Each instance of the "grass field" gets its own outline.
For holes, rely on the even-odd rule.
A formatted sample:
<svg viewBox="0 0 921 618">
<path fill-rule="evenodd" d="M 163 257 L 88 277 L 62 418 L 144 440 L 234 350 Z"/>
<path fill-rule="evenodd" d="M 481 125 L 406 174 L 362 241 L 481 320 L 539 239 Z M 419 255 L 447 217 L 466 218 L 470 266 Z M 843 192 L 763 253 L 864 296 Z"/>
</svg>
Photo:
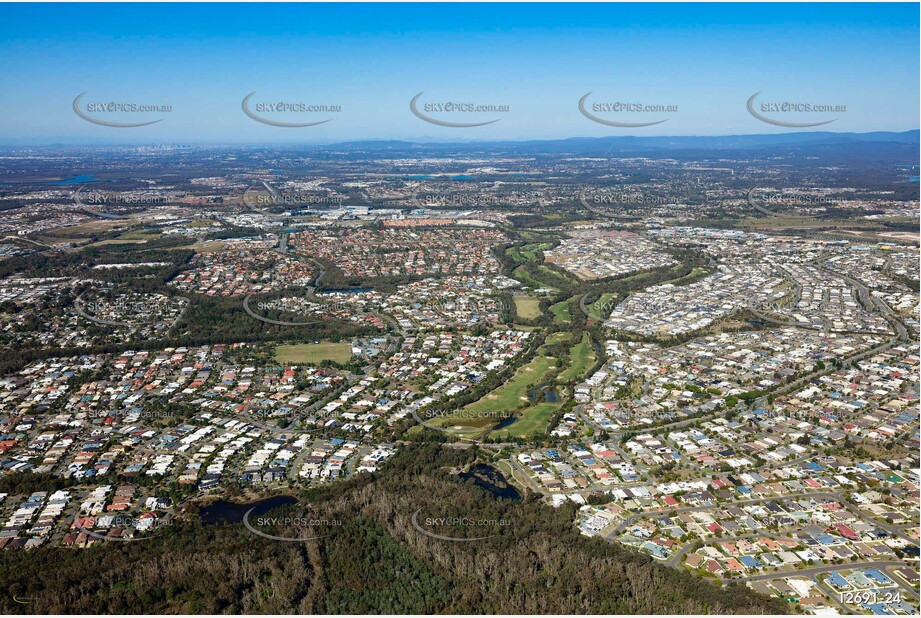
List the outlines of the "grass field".
<svg viewBox="0 0 921 618">
<path fill-rule="evenodd" d="M 546 374 L 556 363 L 556 358 L 538 355 L 527 364 L 520 368 L 511 379 L 479 400 L 467 406 L 457 413 L 429 420 L 426 424 L 444 428 L 460 438 L 473 438 L 480 437 L 484 431 L 500 422 L 501 416 L 512 412 L 528 399 L 527 393 L 530 388 L 540 382 Z M 542 417 L 548 418 L 558 404 L 551 404 L 541 403 L 527 408 L 516 414 L 520 419 L 505 429 L 515 428 L 515 432 L 534 431 L 534 427 L 540 427 L 541 432 L 547 428 L 539 425 Z"/>
<path fill-rule="evenodd" d="M 77 225 L 62 227 L 44 231 L 42 236 L 59 239 L 66 238 L 69 240 L 87 240 L 91 236 L 95 234 L 101 234 L 130 226 L 134 224 L 123 219 L 102 219 L 98 220 L 94 219 L 81 223 Z"/>
<path fill-rule="evenodd" d="M 569 363 L 565 370 L 560 373 L 557 379 L 560 383 L 575 379 L 580 380 L 584 378 L 587 371 L 596 361 L 596 355 L 591 343 L 590 335 L 584 332 L 581 341 L 573 346 L 570 351 Z"/>
<path fill-rule="evenodd" d="M 612 293 L 603 293 L 596 301 L 590 305 L 587 305 L 590 316 L 595 319 L 601 321 L 606 320 L 611 311 L 611 307 L 605 308 L 605 307 L 616 295 Z"/>
<path fill-rule="evenodd" d="M 538 355 L 527 364 L 521 367 L 509 381 L 477 401 L 465 407 L 465 409 L 474 413 L 484 411 L 498 411 L 505 412 L 514 410 L 523 402 L 528 400 L 527 391 L 530 387 L 538 383 L 543 377 L 556 364 L 556 358 Z"/>
<path fill-rule="evenodd" d="M 706 269 L 698 267 L 694 267 L 688 275 L 675 279 L 663 282 L 663 284 L 667 283 L 675 285 L 682 285 L 693 282 L 708 273 Z"/>
<path fill-rule="evenodd" d="M 195 243 L 195 244 L 182 247 L 183 248 L 189 248 L 201 253 L 208 253 L 220 250 L 224 247 L 226 243 L 220 240 L 215 240 L 213 241 L 204 241 Z"/>
<path fill-rule="evenodd" d="M 516 262 L 537 261 L 537 252 L 549 249 L 553 245 L 550 243 L 532 243 L 527 245 L 512 247 L 505 252 Z"/>
<path fill-rule="evenodd" d="M 347 363 L 351 357 L 351 344 L 345 343 L 324 342 L 315 344 L 281 345 L 275 348 L 275 357 L 278 362 L 285 363 L 319 363 L 326 359 L 339 363 Z"/>
<path fill-rule="evenodd" d="M 87 246 L 93 247 L 113 245 L 138 244 L 143 244 L 147 242 L 147 240 L 135 239 L 128 239 L 117 238 L 113 239 L 108 239 L 96 242 Z"/>
<path fill-rule="evenodd" d="M 540 243 L 538 244 L 533 244 L 522 247 L 521 254 L 529 261 L 533 261 L 537 260 L 537 252 L 540 251 L 542 252 L 548 250 L 553 245 L 550 243 Z"/>
<path fill-rule="evenodd" d="M 516 246 L 510 248 L 506 250 L 506 254 L 510 257 L 516 262 L 521 262 L 525 261 L 523 257 L 520 252 L 520 248 Z"/>
<path fill-rule="evenodd" d="M 524 319 L 531 319 L 540 317 L 541 313 L 540 308 L 540 301 L 536 298 L 528 296 L 515 296 L 514 299 L 516 311 L 518 316 Z"/>
<path fill-rule="evenodd" d="M 542 402 L 521 410 L 516 413 L 517 420 L 508 426 L 490 433 L 490 438 L 500 438 L 515 437 L 526 438 L 536 433 L 546 433 L 551 418 L 559 407 L 559 403 Z"/>
<path fill-rule="evenodd" d="M 525 284 L 535 289 L 546 288 L 552 287 L 534 278 L 521 266 L 518 266 L 513 272 L 513 277 Z"/>
<path fill-rule="evenodd" d="M 572 332 L 563 331 L 560 331 L 549 334 L 546 339 L 546 344 L 553 345 L 565 341 L 571 341 L 573 336 Z"/>
<path fill-rule="evenodd" d="M 538 276 L 543 275 L 547 277 L 546 281 L 552 281 L 556 279 L 566 279 L 566 276 L 542 264 L 537 266 Z M 544 286 L 547 287 L 553 287 L 545 283 Z"/>
<path fill-rule="evenodd" d="M 572 319 L 570 309 L 570 301 L 573 299 L 567 299 L 551 306 L 550 309 L 554 316 L 555 322 L 564 324 L 570 323 Z"/>
</svg>

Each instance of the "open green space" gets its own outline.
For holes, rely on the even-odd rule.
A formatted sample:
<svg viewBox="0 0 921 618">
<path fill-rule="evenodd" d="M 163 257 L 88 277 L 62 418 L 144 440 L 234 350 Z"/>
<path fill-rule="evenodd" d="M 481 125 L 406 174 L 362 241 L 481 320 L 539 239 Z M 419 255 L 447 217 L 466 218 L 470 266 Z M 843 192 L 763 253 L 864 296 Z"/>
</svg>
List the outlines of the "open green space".
<svg viewBox="0 0 921 618">
<path fill-rule="evenodd" d="M 690 283 L 702 277 L 708 273 L 706 269 L 699 267 L 694 267 L 691 272 L 683 277 L 678 278 L 663 282 L 668 284 L 679 285 Z"/>
<path fill-rule="evenodd" d="M 550 369 L 555 366 L 556 359 L 548 356 L 538 355 L 527 364 L 521 367 L 509 381 L 477 401 L 463 408 L 474 413 L 488 411 L 511 412 L 524 402 L 528 400 L 527 393 L 528 389 L 538 383 Z"/>
<path fill-rule="evenodd" d="M 519 317 L 525 319 L 533 319 L 541 316 L 540 303 L 539 299 L 529 296 L 515 296 L 514 299 L 516 312 Z"/>
<path fill-rule="evenodd" d="M 310 363 L 315 364 L 327 360 L 339 363 L 347 363 L 351 357 L 351 345 L 346 342 L 323 342 L 314 344 L 280 345 L 275 348 L 275 359 L 281 363 Z"/>
<path fill-rule="evenodd" d="M 604 321 L 610 313 L 610 307 L 606 308 L 610 301 L 616 297 L 616 295 L 612 293 L 604 293 L 593 303 L 587 306 L 590 317 L 599 321 Z"/>
<path fill-rule="evenodd" d="M 583 333 L 582 339 L 570 349 L 568 366 L 559 375 L 557 379 L 560 382 L 566 382 L 570 380 L 580 380 L 584 378 L 587 371 L 596 361 L 596 356 L 589 333 Z"/>
<path fill-rule="evenodd" d="M 499 423 L 502 416 L 513 413 L 518 419 L 508 427 L 489 435 L 499 435 L 508 428 L 504 435 L 523 435 L 546 431 L 548 422 L 554 411 L 560 404 L 543 402 L 517 410 L 521 405 L 529 400 L 528 391 L 542 380 L 547 373 L 556 366 L 556 358 L 539 354 L 528 363 L 518 369 L 511 379 L 479 400 L 468 405 L 455 413 L 432 419 L 427 424 L 449 429 L 451 433 L 461 438 L 473 438 L 481 436 L 483 431 Z"/>
<path fill-rule="evenodd" d="M 513 277 L 525 284 L 535 289 L 546 288 L 552 287 L 532 277 L 528 271 L 522 266 L 518 266 L 513 272 Z"/>
<path fill-rule="evenodd" d="M 558 323 L 565 324 L 570 323 L 572 319 L 570 307 L 570 303 L 572 299 L 567 299 L 555 304 L 550 307 L 550 311 L 554 316 L 554 320 Z"/>
<path fill-rule="evenodd" d="M 552 417 L 559 407 L 561 403 L 542 402 L 517 411 L 515 415 L 517 420 L 506 427 L 490 432 L 489 437 L 494 438 L 501 438 L 516 437 L 525 438 L 536 433 L 545 433 Z"/>
<path fill-rule="evenodd" d="M 571 341 L 574 335 L 570 332 L 564 331 L 558 331 L 548 335 L 545 341 L 547 345 L 553 345 L 565 341 Z"/>
<path fill-rule="evenodd" d="M 520 246 L 515 246 L 506 250 L 507 255 L 517 262 L 537 261 L 538 257 L 537 253 L 550 249 L 553 243 L 545 242 L 540 243 L 532 243 Z"/>
<path fill-rule="evenodd" d="M 538 260 L 537 253 L 545 251 L 552 247 L 552 243 L 536 243 L 522 247 L 521 254 L 529 261 L 533 261 Z"/>
</svg>

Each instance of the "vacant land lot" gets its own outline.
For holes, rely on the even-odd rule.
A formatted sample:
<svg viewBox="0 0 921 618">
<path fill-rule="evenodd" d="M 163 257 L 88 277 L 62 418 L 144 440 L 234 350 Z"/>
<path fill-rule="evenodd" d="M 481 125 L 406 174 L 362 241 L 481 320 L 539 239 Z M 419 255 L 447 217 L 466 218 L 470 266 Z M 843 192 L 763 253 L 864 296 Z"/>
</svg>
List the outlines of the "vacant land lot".
<svg viewBox="0 0 921 618">
<path fill-rule="evenodd" d="M 541 313 L 539 300 L 536 298 L 528 296 L 515 296 L 514 299 L 517 315 L 524 319 L 531 319 L 540 317 Z"/>
</svg>

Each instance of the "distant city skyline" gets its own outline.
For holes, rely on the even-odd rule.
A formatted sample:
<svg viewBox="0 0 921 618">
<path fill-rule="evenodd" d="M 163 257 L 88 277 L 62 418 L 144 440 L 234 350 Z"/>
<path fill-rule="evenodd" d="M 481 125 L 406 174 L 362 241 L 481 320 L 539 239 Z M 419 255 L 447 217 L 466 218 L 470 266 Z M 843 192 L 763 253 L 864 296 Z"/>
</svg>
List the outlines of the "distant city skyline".
<svg viewBox="0 0 921 618">
<path fill-rule="evenodd" d="M 859 132 L 912 130 L 919 128 L 919 6 L 880 4 L 663 5 L 647 4 L 499 4 L 295 5 L 287 4 L 103 5 L 67 4 L 50 6 L 7 4 L 0 6 L 0 56 L 6 60 L 4 89 L 0 89 L 0 144 L 287 143 L 317 144 L 351 140 L 468 141 L 560 139 L 569 137 L 731 135 L 809 131 Z M 109 103 L 162 106 L 155 112 L 119 112 L 106 108 Z M 455 111 L 468 104 L 489 106 L 489 111 Z M 147 126 L 117 127 L 106 124 L 156 122 Z M 826 105 L 822 111 L 802 112 L 805 105 Z M 638 111 L 636 106 L 654 106 L 657 111 Z M 290 111 L 276 112 L 278 102 Z"/>
</svg>

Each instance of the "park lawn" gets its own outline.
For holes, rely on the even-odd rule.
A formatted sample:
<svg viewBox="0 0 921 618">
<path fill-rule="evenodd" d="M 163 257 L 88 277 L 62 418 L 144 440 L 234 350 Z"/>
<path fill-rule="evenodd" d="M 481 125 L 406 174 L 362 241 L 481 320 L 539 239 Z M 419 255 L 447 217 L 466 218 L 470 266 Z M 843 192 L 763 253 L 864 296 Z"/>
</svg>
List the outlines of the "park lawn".
<svg viewBox="0 0 921 618">
<path fill-rule="evenodd" d="M 517 420 L 509 425 L 498 430 L 492 431 L 488 436 L 492 438 L 507 438 L 511 437 L 526 438 L 534 434 L 546 433 L 551 419 L 554 414 L 560 407 L 561 403 L 542 402 L 523 409 L 516 412 Z"/>
<path fill-rule="evenodd" d="M 275 349 L 275 359 L 281 363 L 310 363 L 317 364 L 327 359 L 339 363 L 347 363 L 351 357 L 351 344 L 347 342 L 322 342 L 317 344 L 278 345 Z"/>
<path fill-rule="evenodd" d="M 546 344 L 553 345 L 564 341 L 568 341 L 572 340 L 573 333 L 566 331 L 560 331 L 549 334 L 546 339 Z"/>
<path fill-rule="evenodd" d="M 535 261 L 538 259 L 537 252 L 546 250 L 552 247 L 552 243 L 545 242 L 543 243 L 532 243 L 520 246 L 514 246 L 505 251 L 515 262 L 522 262 Z"/>
<path fill-rule="evenodd" d="M 114 239 L 108 239 L 91 243 L 88 247 L 95 247 L 113 245 L 142 244 L 146 244 L 147 240 L 137 239 L 126 239 L 116 238 Z"/>
<path fill-rule="evenodd" d="M 612 293 L 603 293 L 596 301 L 587 307 L 591 316 L 591 317 L 600 321 L 606 320 L 608 316 L 603 314 L 602 309 L 606 303 L 613 299 L 616 295 Z"/>
<path fill-rule="evenodd" d="M 561 382 L 566 382 L 570 380 L 580 380 L 584 378 L 587 371 L 596 361 L 596 357 L 589 334 L 584 332 L 581 341 L 573 346 L 570 350 L 568 367 L 558 375 L 557 381 Z"/>
<path fill-rule="evenodd" d="M 221 250 L 226 244 L 224 241 L 218 240 L 209 241 L 196 242 L 195 244 L 181 247 L 182 248 L 189 248 L 201 253 L 209 253 Z"/>
<path fill-rule="evenodd" d="M 467 405 L 464 409 L 474 413 L 487 411 L 510 412 L 514 410 L 523 402 L 528 400 L 527 392 L 529 388 L 540 382 L 548 371 L 555 366 L 556 359 L 548 356 L 538 355 L 527 364 L 519 368 L 513 377 L 504 384 L 477 401 Z"/>
<path fill-rule="evenodd" d="M 540 304 L 539 299 L 529 296 L 515 296 L 514 299 L 516 311 L 517 315 L 524 319 L 531 319 L 541 317 Z"/>
<path fill-rule="evenodd" d="M 572 319 L 570 309 L 570 301 L 573 299 L 567 299 L 551 306 L 550 309 L 554 316 L 555 321 L 559 323 L 570 323 Z"/>
<path fill-rule="evenodd" d="M 688 283 L 690 283 L 708 273 L 706 269 L 699 267 L 694 267 L 691 272 L 683 277 L 678 278 L 663 282 L 663 284 L 658 284 L 661 285 L 667 283 L 675 285 L 682 285 Z"/>
<path fill-rule="evenodd" d="M 567 276 L 560 273 L 548 267 L 543 264 L 537 266 L 538 275 L 543 275 L 550 278 L 545 281 L 552 281 L 556 279 L 567 279 Z M 546 283 L 545 283 L 545 287 L 553 287 Z"/>
<path fill-rule="evenodd" d="M 527 364 L 519 368 L 512 378 L 479 400 L 468 405 L 463 410 L 463 414 L 447 415 L 425 421 L 427 425 L 441 427 L 459 438 L 475 439 L 481 437 L 484 431 L 499 423 L 502 414 L 514 412 L 522 403 L 528 400 L 528 390 L 540 382 L 549 371 L 555 367 L 557 358 L 538 355 Z M 526 407 L 514 413 L 518 420 L 507 427 L 490 433 L 491 436 L 525 436 L 535 433 L 544 433 L 551 417 L 561 403 L 542 402 Z"/>
<path fill-rule="evenodd" d="M 514 278 L 535 289 L 547 288 L 551 287 L 536 279 L 535 279 L 525 270 L 523 266 L 519 266 L 514 270 L 512 274 Z"/>
<path fill-rule="evenodd" d="M 521 254 L 518 246 L 514 246 L 506 250 L 506 254 L 513 259 L 516 263 L 526 261 Z"/>
<path fill-rule="evenodd" d="M 550 243 L 539 243 L 537 244 L 533 244 L 522 247 L 521 254 L 529 261 L 533 261 L 537 260 L 537 252 L 539 251 L 543 252 L 551 248 L 552 244 Z"/>
<path fill-rule="evenodd" d="M 117 240 L 149 240 L 157 238 L 160 234 L 147 229 L 133 229 L 123 233 L 117 237 Z"/>
</svg>

